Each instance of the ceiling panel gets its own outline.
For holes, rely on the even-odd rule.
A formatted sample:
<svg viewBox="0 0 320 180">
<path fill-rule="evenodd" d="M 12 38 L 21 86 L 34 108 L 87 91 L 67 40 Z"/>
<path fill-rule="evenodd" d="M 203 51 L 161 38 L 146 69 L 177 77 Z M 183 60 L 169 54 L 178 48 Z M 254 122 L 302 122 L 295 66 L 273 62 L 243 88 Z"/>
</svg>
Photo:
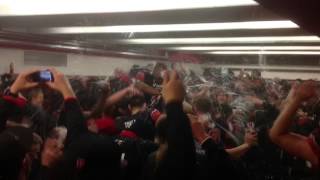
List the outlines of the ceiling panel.
<svg viewBox="0 0 320 180">
<path fill-rule="evenodd" d="M 242 46 L 244 47 L 252 45 L 262 46 L 266 45 L 295 46 L 311 46 L 320 45 L 320 41 L 298 42 L 293 41 L 289 42 L 282 42 L 272 41 L 267 43 L 263 42 L 258 42 L 236 43 L 232 42 L 225 44 L 220 42 L 216 43 L 205 43 L 205 41 L 198 43 L 182 43 L 158 44 L 133 43 L 127 40 L 140 39 L 189 38 L 226 38 L 249 37 L 310 36 L 317 34 L 317 29 L 320 29 L 320 25 L 317 23 L 319 18 L 318 7 L 315 0 L 309 2 L 302 5 L 299 11 L 299 0 L 286 1 L 287 5 L 287 10 L 284 3 L 273 0 L 256 0 L 265 6 L 240 6 L 232 7 L 202 8 L 178 10 L 170 10 L 139 12 L 99 13 L 77 14 L 49 15 L 23 16 L 0 16 L 0 39 L 8 41 L 2 41 L 2 47 L 9 41 L 22 44 L 26 42 L 34 43 L 39 46 L 43 45 L 46 47 L 69 47 L 65 49 L 74 49 L 78 48 L 85 51 L 96 50 L 102 54 L 101 51 L 111 52 L 137 52 L 148 55 L 163 55 L 166 51 L 171 52 L 176 50 L 169 50 L 170 47 L 189 46 Z M 52 34 L 48 33 L 47 28 L 80 26 L 80 27 L 97 26 L 142 25 L 184 24 L 199 23 L 239 22 L 252 21 L 270 21 L 273 20 L 293 20 L 299 24 L 302 28 L 280 29 L 263 29 L 213 30 L 181 32 L 177 31 L 172 32 L 124 33 L 117 33 L 59 34 Z M 222 57 L 217 55 L 207 55 L 202 52 L 186 52 L 188 53 L 197 53 L 206 57 Z M 178 51 L 184 53 L 187 51 Z"/>
<path fill-rule="evenodd" d="M 53 27 L 76 26 L 95 26 L 116 25 L 161 24 L 193 23 L 227 22 L 247 21 L 268 20 L 281 20 L 282 18 L 259 6 L 242 6 L 240 7 L 207 8 L 200 9 L 178 10 L 144 12 L 114 13 L 81 14 L 59 15 L 24 16 L 18 16 L 0 17 L 0 23 L 1 27 L 14 28 L 28 28 Z"/>
</svg>

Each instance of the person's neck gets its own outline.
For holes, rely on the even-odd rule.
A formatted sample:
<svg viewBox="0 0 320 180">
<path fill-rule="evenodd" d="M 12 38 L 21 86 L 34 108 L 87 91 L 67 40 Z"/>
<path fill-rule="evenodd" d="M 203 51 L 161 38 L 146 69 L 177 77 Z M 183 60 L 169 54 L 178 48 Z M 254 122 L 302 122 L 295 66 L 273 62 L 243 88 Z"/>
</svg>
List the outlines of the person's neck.
<svg viewBox="0 0 320 180">
<path fill-rule="evenodd" d="M 134 115 L 140 112 L 141 110 L 141 108 L 133 108 L 131 111 L 131 115 Z"/>
<path fill-rule="evenodd" d="M 35 102 L 31 102 L 31 103 L 33 106 L 38 108 L 42 108 L 42 104 Z"/>
</svg>

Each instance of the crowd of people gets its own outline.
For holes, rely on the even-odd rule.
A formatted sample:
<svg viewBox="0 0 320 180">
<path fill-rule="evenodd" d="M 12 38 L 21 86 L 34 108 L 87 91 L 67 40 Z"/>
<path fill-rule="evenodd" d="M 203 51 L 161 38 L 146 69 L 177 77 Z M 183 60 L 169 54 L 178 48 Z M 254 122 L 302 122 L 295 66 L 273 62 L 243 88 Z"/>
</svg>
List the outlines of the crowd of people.
<svg viewBox="0 0 320 180">
<path fill-rule="evenodd" d="M 169 65 L 161 63 L 144 67 L 134 65 L 128 73 L 117 68 L 111 77 L 66 76 L 54 68 L 49 69 L 53 77 L 53 81 L 39 82 L 32 80 L 31 75 L 44 69 L 32 69 L 16 74 L 11 64 L 9 73 L 1 75 L 0 88 L 0 180 L 52 180 L 75 179 L 79 180 L 130 179 L 148 180 L 165 179 L 193 179 L 296 180 L 319 179 L 320 147 L 320 131 L 319 124 L 320 116 L 319 89 L 315 81 L 264 79 L 258 70 L 242 71 L 237 74 L 228 69 L 206 68 L 201 73 L 185 68 L 180 64 Z"/>
</svg>

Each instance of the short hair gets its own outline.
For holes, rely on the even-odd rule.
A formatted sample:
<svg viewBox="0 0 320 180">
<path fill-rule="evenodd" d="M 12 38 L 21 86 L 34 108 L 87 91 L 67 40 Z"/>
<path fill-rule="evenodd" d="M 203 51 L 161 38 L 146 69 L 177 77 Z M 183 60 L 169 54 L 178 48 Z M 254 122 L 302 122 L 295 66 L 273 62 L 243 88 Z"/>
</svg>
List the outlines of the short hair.
<svg viewBox="0 0 320 180">
<path fill-rule="evenodd" d="M 131 97 L 129 101 L 129 105 L 132 107 L 142 107 L 146 102 L 144 96 L 138 95 Z"/>
<path fill-rule="evenodd" d="M 34 97 L 41 93 L 43 93 L 42 89 L 40 88 L 35 88 L 31 90 L 30 90 L 28 95 L 28 99 L 30 100 Z"/>
<path fill-rule="evenodd" d="M 212 103 L 210 99 L 206 98 L 205 98 L 201 97 L 203 98 L 198 98 L 193 101 L 193 106 L 196 110 L 197 111 L 202 113 L 206 113 L 211 112 L 212 108 Z"/>
</svg>

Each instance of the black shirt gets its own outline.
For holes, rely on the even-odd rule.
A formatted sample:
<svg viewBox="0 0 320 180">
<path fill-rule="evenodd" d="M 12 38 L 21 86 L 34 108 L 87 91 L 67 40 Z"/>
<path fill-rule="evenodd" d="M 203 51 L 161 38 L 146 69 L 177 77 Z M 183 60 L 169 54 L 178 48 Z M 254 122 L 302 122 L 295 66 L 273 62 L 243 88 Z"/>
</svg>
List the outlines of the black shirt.
<svg viewBox="0 0 320 180">
<path fill-rule="evenodd" d="M 139 137 L 143 139 L 151 140 L 153 141 L 155 134 L 155 127 L 154 125 L 151 117 L 149 111 L 143 111 L 128 117 L 123 117 L 117 120 L 116 125 L 117 123 L 117 127 L 120 131 L 124 130 L 128 130 L 133 132 Z"/>
</svg>

